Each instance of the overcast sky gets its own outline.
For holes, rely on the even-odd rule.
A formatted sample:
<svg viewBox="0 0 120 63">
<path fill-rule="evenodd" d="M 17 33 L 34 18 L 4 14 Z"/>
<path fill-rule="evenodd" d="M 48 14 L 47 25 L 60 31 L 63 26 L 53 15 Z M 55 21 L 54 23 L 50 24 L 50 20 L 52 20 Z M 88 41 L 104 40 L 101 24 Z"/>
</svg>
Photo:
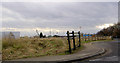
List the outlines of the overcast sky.
<svg viewBox="0 0 120 63">
<path fill-rule="evenodd" d="M 61 2 L 48 2 L 50 3 L 44 2 L 38 2 L 40 3 L 34 2 L 19 3 L 13 2 L 6 2 L 2 3 L 2 31 L 19 31 L 21 32 L 21 36 L 26 36 L 24 35 L 31 36 L 36 35 L 36 30 L 40 31 L 38 32 L 42 32 L 45 34 L 50 34 L 50 29 L 52 32 L 52 34 L 56 34 L 58 31 L 58 34 L 63 35 L 67 30 L 70 31 L 79 31 L 80 25 L 81 27 L 81 31 L 85 33 L 95 33 L 105 27 L 107 27 L 112 24 L 117 23 L 118 19 L 117 17 L 118 15 L 118 3 L 112 2 L 103 2 L 99 3 L 95 2 L 91 3 L 93 2 L 86 3 L 88 2 L 67 2 L 69 3 Z"/>
</svg>

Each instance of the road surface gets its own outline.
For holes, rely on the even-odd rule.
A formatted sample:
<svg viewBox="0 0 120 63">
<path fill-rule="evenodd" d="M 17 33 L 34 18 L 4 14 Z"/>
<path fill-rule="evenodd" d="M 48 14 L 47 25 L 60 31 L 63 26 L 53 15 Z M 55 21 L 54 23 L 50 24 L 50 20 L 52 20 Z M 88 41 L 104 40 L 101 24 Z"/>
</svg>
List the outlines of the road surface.
<svg viewBox="0 0 120 63">
<path fill-rule="evenodd" d="M 102 42 L 98 44 L 97 42 L 96 44 L 97 46 L 103 48 L 107 50 L 107 52 L 101 56 L 95 58 L 88 61 L 118 61 L 118 47 L 119 49 L 118 44 L 120 44 L 120 42 L 118 41 L 113 41 L 111 42 Z"/>
<path fill-rule="evenodd" d="M 118 50 L 119 52 L 120 47 L 119 44 L 120 46 L 120 40 L 117 40 L 115 41 L 101 42 L 96 42 L 92 44 L 95 44 L 96 47 L 102 48 L 106 49 L 106 53 L 102 54 L 102 55 L 91 58 L 84 60 L 82 61 L 93 61 L 91 62 L 96 61 L 119 61 L 120 60 L 118 56 L 119 56 Z M 80 61 L 76 61 L 76 63 L 82 63 Z M 118 47 L 118 46 L 119 46 L 119 47 Z"/>
</svg>

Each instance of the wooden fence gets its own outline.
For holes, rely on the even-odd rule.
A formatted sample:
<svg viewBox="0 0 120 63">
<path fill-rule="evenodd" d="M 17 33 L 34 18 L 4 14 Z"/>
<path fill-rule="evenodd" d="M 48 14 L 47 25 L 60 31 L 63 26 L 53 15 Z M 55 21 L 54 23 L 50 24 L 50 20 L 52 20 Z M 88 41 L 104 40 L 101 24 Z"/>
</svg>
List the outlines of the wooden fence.
<svg viewBox="0 0 120 63">
<path fill-rule="evenodd" d="M 72 32 L 67 31 L 67 38 L 69 46 L 69 53 L 73 52 L 72 51 L 72 50 L 76 50 L 76 47 L 80 47 L 81 45 L 81 41 L 90 41 L 103 40 L 107 40 L 112 39 L 111 36 L 98 36 L 94 34 L 83 34 L 79 32 L 81 31 L 76 32 L 72 31 Z M 78 45 L 75 45 L 75 43 L 77 43 L 75 39 L 75 37 L 78 37 L 78 43 L 79 41 Z M 73 48 L 71 48 L 71 38 L 73 42 Z"/>
<path fill-rule="evenodd" d="M 81 40 L 80 35 L 80 31 L 78 32 L 74 32 L 73 30 L 71 34 L 68 30 L 67 32 L 67 38 L 69 46 L 69 53 L 71 53 L 71 46 L 70 37 L 72 37 L 73 43 L 73 50 L 76 50 L 76 44 L 75 46 L 76 41 L 75 43 L 75 38 L 76 36 L 74 34 L 78 34 L 79 38 L 79 43 L 78 47 L 82 46 L 81 45 Z M 71 35 L 72 33 L 72 36 L 69 35 Z"/>
</svg>

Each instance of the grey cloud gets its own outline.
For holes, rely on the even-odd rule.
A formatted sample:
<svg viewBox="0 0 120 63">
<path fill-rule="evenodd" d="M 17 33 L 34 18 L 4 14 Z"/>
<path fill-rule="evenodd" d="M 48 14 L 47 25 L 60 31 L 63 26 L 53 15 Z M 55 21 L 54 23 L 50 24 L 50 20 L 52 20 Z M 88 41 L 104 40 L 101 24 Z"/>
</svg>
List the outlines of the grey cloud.
<svg viewBox="0 0 120 63">
<path fill-rule="evenodd" d="M 86 32 L 86 30 L 88 30 L 92 32 L 95 32 L 92 30 L 96 30 L 95 26 L 98 25 L 108 23 L 116 23 L 117 21 L 117 3 L 99 3 L 96 2 L 92 3 L 85 3 L 75 2 L 73 3 L 3 3 L 2 5 L 3 7 L 8 9 L 13 12 L 18 13 L 20 16 L 17 17 L 16 14 L 9 14 L 5 12 L 3 12 L 3 17 L 11 17 L 16 19 L 18 20 L 8 21 L 3 21 L 3 27 L 10 27 L 25 28 L 29 27 L 34 28 L 34 27 L 51 28 L 62 28 L 66 27 L 71 28 L 79 28 L 79 26 L 82 26 Z"/>
<path fill-rule="evenodd" d="M 27 18 L 31 17 L 35 17 L 50 18 L 58 18 L 56 17 L 62 18 L 60 17 L 64 18 L 68 16 L 64 16 L 64 14 L 67 14 L 75 16 L 76 15 L 82 18 L 90 17 L 94 18 L 96 17 L 100 18 L 101 17 L 105 17 L 109 15 L 109 16 L 114 15 L 116 15 L 116 12 L 112 12 L 114 11 L 112 10 L 117 11 L 113 9 L 117 9 L 117 3 L 6 3 L 4 4 L 3 2 L 3 6 L 4 6 L 14 11 L 16 11 L 23 15 L 25 17 L 29 17 Z"/>
</svg>

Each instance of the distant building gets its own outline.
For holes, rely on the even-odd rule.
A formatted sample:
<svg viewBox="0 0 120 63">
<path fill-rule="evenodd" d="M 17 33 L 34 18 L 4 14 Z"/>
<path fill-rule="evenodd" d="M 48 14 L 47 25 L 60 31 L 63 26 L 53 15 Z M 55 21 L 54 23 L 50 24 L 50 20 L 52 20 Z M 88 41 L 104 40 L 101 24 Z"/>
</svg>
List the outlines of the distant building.
<svg viewBox="0 0 120 63">
<path fill-rule="evenodd" d="M 15 39 L 20 38 L 20 32 L 2 32 L 2 38 L 14 38 Z M 0 32 L 0 34 L 1 34 L 1 33 Z"/>
</svg>

